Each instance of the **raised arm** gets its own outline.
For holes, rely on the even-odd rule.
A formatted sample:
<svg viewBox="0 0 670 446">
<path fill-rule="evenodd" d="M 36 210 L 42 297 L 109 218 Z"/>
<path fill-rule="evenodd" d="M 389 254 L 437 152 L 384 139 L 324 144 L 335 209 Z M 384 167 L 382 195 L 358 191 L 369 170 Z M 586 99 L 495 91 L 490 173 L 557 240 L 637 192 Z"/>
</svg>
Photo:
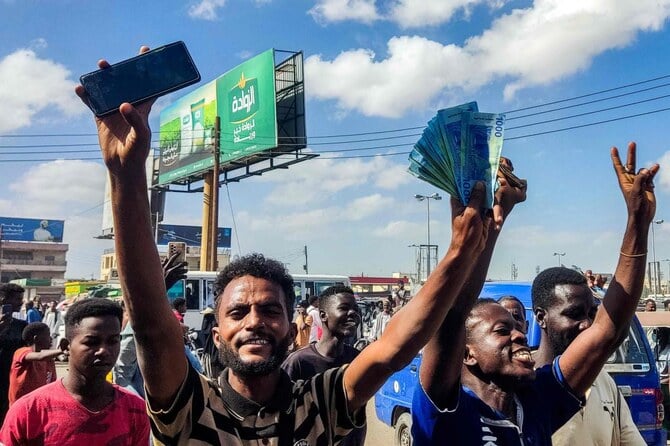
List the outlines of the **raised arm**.
<svg viewBox="0 0 670 446">
<path fill-rule="evenodd" d="M 649 227 L 655 214 L 656 204 L 653 188 L 653 179 L 659 168 L 658 164 L 639 170 L 636 175 L 636 143 L 630 143 L 628 148 L 627 164 L 622 166 L 617 149 L 612 147 L 611 156 L 614 168 L 627 208 L 627 221 L 619 258 L 614 277 L 598 310 L 592 326 L 582 332 L 570 345 L 559 359 L 559 365 L 567 383 L 576 394 L 581 395 L 589 388 L 604 365 L 611 352 L 625 336 L 643 290 Z"/>
<path fill-rule="evenodd" d="M 127 103 L 120 105 L 118 113 L 95 119 L 103 159 L 109 171 L 115 232 L 115 244 L 119 275 L 123 291 L 123 297 L 135 335 L 139 363 L 148 393 L 156 409 L 168 406 L 187 374 L 187 365 L 180 326 L 170 309 L 166 294 L 163 271 L 151 228 L 145 164 L 150 149 L 151 133 L 148 123 L 148 117 L 153 101 L 149 101 L 134 107 Z M 76 94 L 87 104 L 87 94 L 82 85 L 76 87 Z M 97 65 L 102 69 L 108 68 L 109 64 L 102 59 Z M 140 53 L 148 51 L 148 47 L 142 47 Z"/>
<path fill-rule="evenodd" d="M 391 374 L 408 364 L 435 332 L 451 307 L 476 259 L 483 249 L 486 242 L 490 218 L 482 216 L 480 209 L 484 198 L 484 187 L 479 183 L 473 190 L 469 204 L 460 215 L 454 216 L 452 220 L 452 236 L 450 245 L 446 255 L 439 263 L 417 295 L 405 306 L 393 316 L 380 339 L 370 345 L 350 364 L 344 375 L 344 383 L 351 411 L 360 408 L 371 398 Z"/>
<path fill-rule="evenodd" d="M 460 380 L 465 344 L 465 321 L 484 284 L 497 239 L 504 222 L 516 204 L 525 201 L 527 188 L 525 180 L 510 182 L 503 175 L 499 175 L 500 187 L 496 193 L 495 226 L 491 225 L 483 252 L 478 258 L 454 305 L 447 315 L 437 333 L 433 336 L 424 349 L 420 371 L 420 382 L 429 397 L 440 408 L 452 407 L 451 403 L 455 401 Z M 456 213 L 460 204 L 452 198 L 452 207 Z M 513 170 L 511 162 L 505 158 L 500 161 Z"/>
</svg>

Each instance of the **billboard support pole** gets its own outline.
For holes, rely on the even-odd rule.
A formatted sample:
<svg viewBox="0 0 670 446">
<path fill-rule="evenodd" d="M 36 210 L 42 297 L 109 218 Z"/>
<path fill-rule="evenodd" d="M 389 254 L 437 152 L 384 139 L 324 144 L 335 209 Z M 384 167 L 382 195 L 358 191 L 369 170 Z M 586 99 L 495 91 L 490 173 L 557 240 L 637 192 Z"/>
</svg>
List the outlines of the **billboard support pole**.
<svg viewBox="0 0 670 446">
<path fill-rule="evenodd" d="M 221 124 L 220 117 L 216 115 L 214 130 L 214 147 L 213 154 L 214 158 L 213 175 L 213 181 L 211 193 L 211 219 L 210 238 L 211 242 L 210 249 L 211 249 L 210 260 L 211 271 L 217 271 L 218 267 L 217 263 L 218 245 L 218 225 L 219 199 L 220 151 L 220 128 Z"/>
<path fill-rule="evenodd" d="M 210 227 L 212 207 L 211 204 L 211 195 L 213 179 L 213 172 L 210 171 L 205 173 L 204 177 L 203 198 L 203 210 L 202 221 L 201 244 L 200 270 L 205 271 L 211 271 L 210 259 L 211 239 L 211 234 Z"/>
</svg>

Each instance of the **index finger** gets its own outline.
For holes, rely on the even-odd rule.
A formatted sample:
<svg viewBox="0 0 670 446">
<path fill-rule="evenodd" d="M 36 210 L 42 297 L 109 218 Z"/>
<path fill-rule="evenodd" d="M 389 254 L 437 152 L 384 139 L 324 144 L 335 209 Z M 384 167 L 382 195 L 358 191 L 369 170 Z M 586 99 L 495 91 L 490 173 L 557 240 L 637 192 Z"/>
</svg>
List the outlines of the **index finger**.
<svg viewBox="0 0 670 446">
<path fill-rule="evenodd" d="M 613 165 L 614 168 L 617 173 L 621 172 L 621 173 L 625 171 L 625 170 L 621 162 L 619 154 L 617 147 L 612 147 L 611 150 L 611 157 Z"/>
</svg>

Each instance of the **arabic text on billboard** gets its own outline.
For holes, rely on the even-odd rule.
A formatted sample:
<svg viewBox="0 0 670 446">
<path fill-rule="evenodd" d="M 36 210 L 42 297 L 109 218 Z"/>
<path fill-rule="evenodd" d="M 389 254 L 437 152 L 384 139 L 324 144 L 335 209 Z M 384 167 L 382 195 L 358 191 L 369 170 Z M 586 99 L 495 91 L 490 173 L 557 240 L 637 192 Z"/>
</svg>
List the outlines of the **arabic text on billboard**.
<svg viewBox="0 0 670 446">
<path fill-rule="evenodd" d="M 168 184 L 203 172 L 213 167 L 214 126 L 216 115 L 221 118 L 220 160 L 222 164 L 275 147 L 277 142 L 274 50 L 270 49 L 238 66 L 209 83 L 184 96 L 162 111 L 160 115 L 160 149 L 159 184 Z"/>
<path fill-rule="evenodd" d="M 201 226 L 170 225 L 164 224 L 158 224 L 158 245 L 166 245 L 170 242 L 184 242 L 190 246 L 201 246 Z M 218 227 L 218 235 L 217 248 L 231 248 L 231 228 Z"/>
<path fill-rule="evenodd" d="M 48 242 L 63 242 L 64 220 L 58 220 L 0 217 L 0 228 L 2 235 L 2 240 L 13 241 Z"/>
<path fill-rule="evenodd" d="M 275 147 L 277 143 L 274 50 L 271 49 L 243 63 L 217 79 L 217 108 L 218 114 L 221 118 L 221 135 L 220 160 L 222 164 Z"/>
<path fill-rule="evenodd" d="M 184 96 L 162 111 L 160 115 L 160 132 L 159 143 L 160 149 L 159 184 L 166 184 L 211 169 L 213 165 L 213 158 L 214 128 L 217 109 L 217 98 L 216 81 L 212 81 Z"/>
</svg>

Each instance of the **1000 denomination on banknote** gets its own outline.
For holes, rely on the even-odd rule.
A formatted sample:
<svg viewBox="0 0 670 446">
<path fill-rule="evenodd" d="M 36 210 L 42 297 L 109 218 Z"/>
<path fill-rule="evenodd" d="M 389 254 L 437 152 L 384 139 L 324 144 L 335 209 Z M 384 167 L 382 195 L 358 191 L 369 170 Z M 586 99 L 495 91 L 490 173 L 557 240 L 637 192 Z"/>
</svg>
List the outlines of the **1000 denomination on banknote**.
<svg viewBox="0 0 670 446">
<path fill-rule="evenodd" d="M 486 187 L 486 203 L 488 208 L 492 208 L 494 197 L 496 177 L 504 136 L 504 115 L 500 114 L 467 112 L 462 115 L 460 163 L 460 175 L 456 172 L 457 177 L 456 182 L 462 201 L 465 205 L 469 202 L 471 191 L 477 181 L 483 181 Z"/>
</svg>

